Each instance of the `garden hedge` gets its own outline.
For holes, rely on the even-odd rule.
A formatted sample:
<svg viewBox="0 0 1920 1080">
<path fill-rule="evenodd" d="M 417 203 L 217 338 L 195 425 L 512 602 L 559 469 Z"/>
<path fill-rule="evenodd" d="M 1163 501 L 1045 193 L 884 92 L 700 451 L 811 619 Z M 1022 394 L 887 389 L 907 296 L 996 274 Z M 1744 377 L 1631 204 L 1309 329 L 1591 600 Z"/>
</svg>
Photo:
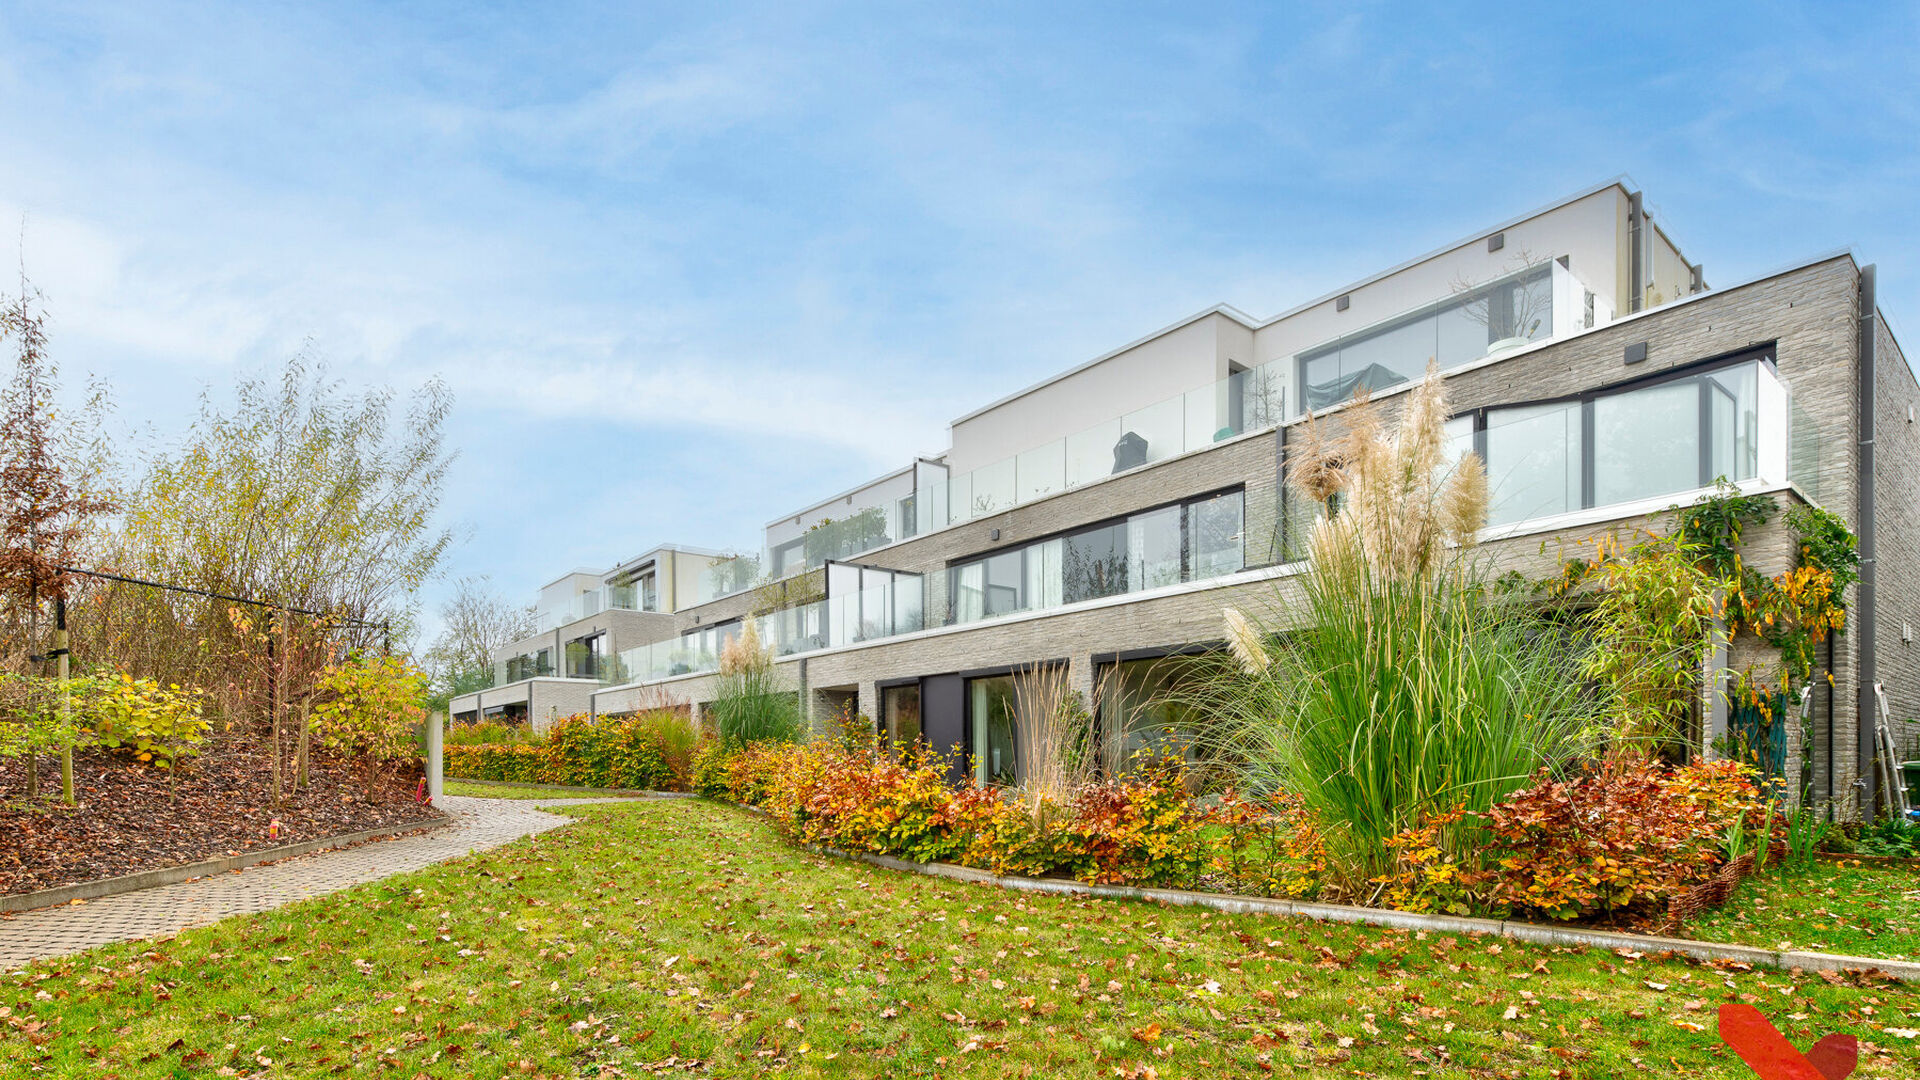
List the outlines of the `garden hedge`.
<svg viewBox="0 0 1920 1080">
<path fill-rule="evenodd" d="M 626 717 L 570 717 L 555 722 L 542 741 L 446 747 L 445 772 L 448 778 L 644 790 L 681 791 L 689 789 L 691 761 L 696 738 L 686 720 L 672 713 L 660 713 Z"/>
</svg>

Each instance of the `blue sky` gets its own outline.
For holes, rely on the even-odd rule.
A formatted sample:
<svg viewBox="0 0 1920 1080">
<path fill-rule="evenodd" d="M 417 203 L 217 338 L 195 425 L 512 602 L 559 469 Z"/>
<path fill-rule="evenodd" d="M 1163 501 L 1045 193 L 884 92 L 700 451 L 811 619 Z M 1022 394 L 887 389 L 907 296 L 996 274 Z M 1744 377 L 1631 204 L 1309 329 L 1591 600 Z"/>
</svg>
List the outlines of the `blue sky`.
<svg viewBox="0 0 1920 1080">
<path fill-rule="evenodd" d="M 1658 5 L 1645 10 L 1368 5 L 839 5 L 25 4 L 2 0 L 0 41 L 0 259 L 20 258 L 47 297 L 66 370 L 110 379 L 130 430 L 179 431 L 200 395 L 310 344 L 349 383 L 447 381 L 458 398 L 452 433 L 460 455 L 445 510 L 464 533 L 449 575 L 484 572 L 515 598 L 574 565 L 606 565 L 662 541 L 750 547 L 765 520 L 945 445 L 946 420 L 1218 301 L 1262 316 L 1622 172 L 1716 285 L 1845 246 L 1881 268 L 1881 299 L 1897 330 L 1920 324 L 1920 14 L 1915 6 Z"/>
</svg>

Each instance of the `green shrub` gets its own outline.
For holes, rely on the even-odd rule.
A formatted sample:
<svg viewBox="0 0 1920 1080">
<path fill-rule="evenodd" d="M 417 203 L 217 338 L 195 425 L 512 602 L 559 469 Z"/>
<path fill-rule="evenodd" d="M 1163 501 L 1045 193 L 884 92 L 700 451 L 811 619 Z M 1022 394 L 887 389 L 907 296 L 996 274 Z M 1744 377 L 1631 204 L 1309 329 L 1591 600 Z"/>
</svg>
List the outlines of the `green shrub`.
<svg viewBox="0 0 1920 1080">
<path fill-rule="evenodd" d="M 447 747 L 445 762 L 447 774 L 455 778 L 624 789 L 678 791 L 689 789 L 699 738 L 687 718 L 669 709 L 630 716 L 600 717 L 573 716 L 556 721 L 544 735 L 525 742 L 506 742 Z"/>
<path fill-rule="evenodd" d="M 539 736 L 529 725 L 522 723 L 507 723 L 491 720 L 486 720 L 473 723 L 454 723 L 447 728 L 444 743 L 445 747 L 527 743 L 538 740 Z"/>
<path fill-rule="evenodd" d="M 195 754 L 211 726 L 204 718 L 200 695 L 177 685 L 163 686 L 152 679 L 136 679 L 124 673 L 69 682 L 75 712 L 100 745 L 128 750 L 138 761 L 162 768 L 170 767 L 177 759 Z"/>
<path fill-rule="evenodd" d="M 730 799 L 728 787 L 729 774 L 728 767 L 730 754 L 722 744 L 716 741 L 708 741 L 701 744 L 694 755 L 691 773 L 692 790 L 702 796 L 715 799 Z"/>
</svg>

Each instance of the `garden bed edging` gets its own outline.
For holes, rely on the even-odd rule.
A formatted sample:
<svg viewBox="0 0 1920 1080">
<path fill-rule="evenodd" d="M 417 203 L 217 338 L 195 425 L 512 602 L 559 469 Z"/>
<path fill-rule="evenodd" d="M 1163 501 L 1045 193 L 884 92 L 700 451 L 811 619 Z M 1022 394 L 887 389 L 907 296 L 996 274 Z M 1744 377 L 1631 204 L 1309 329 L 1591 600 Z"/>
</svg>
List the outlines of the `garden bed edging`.
<svg viewBox="0 0 1920 1080">
<path fill-rule="evenodd" d="M 697 793 L 633 789 L 605 788 L 510 781 L 482 780 L 448 776 L 445 781 L 452 783 L 503 788 L 551 791 L 557 796 L 601 795 L 641 798 L 690 799 L 701 797 Z"/>
<path fill-rule="evenodd" d="M 345 847 L 385 837 L 397 837 L 439 828 L 453 823 L 454 817 L 441 813 L 434 817 L 400 825 L 379 827 L 177 866 L 159 868 L 52 888 L 0 896 L 0 913 L 14 913 L 142 890 L 240 869 L 262 863 L 300 856 L 334 848 Z"/>
<path fill-rule="evenodd" d="M 1023 891 L 1152 901 L 1183 906 L 1202 906 L 1229 913 L 1290 915 L 1326 921 L 1450 933 L 1493 934 L 1532 944 L 1624 949 L 1651 954 L 1669 952 L 1705 961 L 1733 961 L 1782 969 L 1879 972 L 1901 981 L 1920 983 L 1920 963 L 1814 952 L 1766 949 L 1761 947 L 1504 920 L 1411 912 L 1398 910 L 1161 888 L 1093 884 L 1062 878 L 1038 879 L 994 874 L 988 871 L 942 863 L 917 863 L 890 856 L 843 851 L 819 845 L 807 845 L 810 851 L 890 869 Z"/>
</svg>

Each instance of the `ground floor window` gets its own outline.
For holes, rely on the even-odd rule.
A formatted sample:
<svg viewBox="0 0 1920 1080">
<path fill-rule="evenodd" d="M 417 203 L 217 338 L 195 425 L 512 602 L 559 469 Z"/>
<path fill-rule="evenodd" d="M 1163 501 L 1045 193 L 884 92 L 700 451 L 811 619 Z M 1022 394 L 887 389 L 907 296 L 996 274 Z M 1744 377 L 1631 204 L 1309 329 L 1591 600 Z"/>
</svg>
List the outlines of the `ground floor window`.
<svg viewBox="0 0 1920 1080">
<path fill-rule="evenodd" d="M 512 724 L 524 724 L 528 718 L 528 705 L 525 701 L 485 707 L 483 719 L 490 722 Z"/>
<path fill-rule="evenodd" d="M 883 744 L 902 752 L 923 740 L 920 710 L 920 687 L 916 684 L 888 687 L 881 690 L 882 706 L 879 724 Z"/>
<path fill-rule="evenodd" d="M 1196 659 L 1188 655 L 1117 662 L 1104 673 L 1099 713 L 1102 738 L 1107 742 L 1105 760 L 1124 768 L 1143 752 L 1176 753 L 1193 764 L 1200 755 L 1194 740 L 1196 711 L 1184 697 L 1194 678 Z"/>
<path fill-rule="evenodd" d="M 1018 783 L 1019 776 L 1015 735 L 1015 693 L 1012 675 L 970 679 L 968 683 L 968 714 L 972 738 L 974 778 L 981 785 L 1011 786 Z"/>
</svg>

